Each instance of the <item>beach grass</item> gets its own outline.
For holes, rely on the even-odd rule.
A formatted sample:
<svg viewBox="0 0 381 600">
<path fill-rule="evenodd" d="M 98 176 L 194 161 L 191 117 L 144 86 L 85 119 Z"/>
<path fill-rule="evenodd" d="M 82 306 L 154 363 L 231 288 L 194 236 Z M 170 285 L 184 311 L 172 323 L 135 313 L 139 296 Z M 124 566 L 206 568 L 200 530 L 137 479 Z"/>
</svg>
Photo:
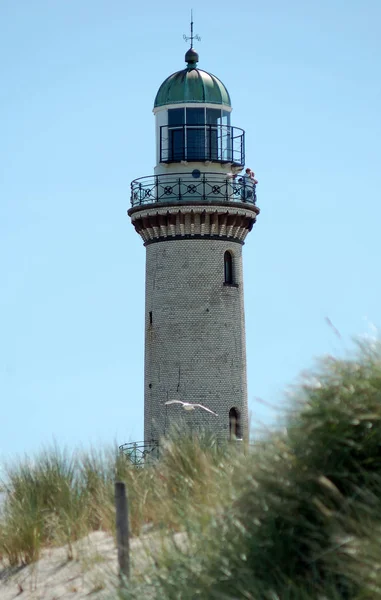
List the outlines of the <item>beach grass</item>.
<svg viewBox="0 0 381 600">
<path fill-rule="evenodd" d="M 349 359 L 325 358 L 294 388 L 285 427 L 262 438 L 252 447 L 238 444 L 221 445 L 210 435 L 180 437 L 177 430 L 161 443 L 159 459 L 148 462 L 144 468 L 136 468 L 113 447 L 96 451 L 65 452 L 54 446 L 44 450 L 31 459 L 21 459 L 5 466 L 5 504 L 0 520 L 0 555 L 8 564 L 15 565 L 37 561 L 43 547 L 66 545 L 68 561 L 73 558 L 73 543 L 95 529 L 115 533 L 114 481 L 125 481 L 129 495 L 131 533 L 136 537 L 147 531 L 162 538 L 162 547 L 144 571 L 132 572 L 131 580 L 118 593 L 120 598 L 184 599 L 309 600 L 381 600 L 381 353 L 379 344 L 361 344 Z M 183 541 L 180 545 L 173 533 L 183 532 Z"/>
<path fill-rule="evenodd" d="M 333 600 L 337 599 L 374 600 L 381 598 L 381 355 L 379 344 L 360 344 L 353 356 L 344 361 L 327 356 L 295 389 L 284 431 L 269 435 L 243 456 L 228 456 L 223 468 L 226 479 L 209 471 L 208 478 L 217 478 L 220 494 L 215 509 L 207 502 L 196 507 L 187 522 L 187 544 L 183 551 L 169 547 L 144 581 L 132 581 L 126 592 L 125 598 L 149 597 L 159 599 L 194 599 Z M 201 513 L 208 514 L 207 520 L 202 518 Z"/>
</svg>

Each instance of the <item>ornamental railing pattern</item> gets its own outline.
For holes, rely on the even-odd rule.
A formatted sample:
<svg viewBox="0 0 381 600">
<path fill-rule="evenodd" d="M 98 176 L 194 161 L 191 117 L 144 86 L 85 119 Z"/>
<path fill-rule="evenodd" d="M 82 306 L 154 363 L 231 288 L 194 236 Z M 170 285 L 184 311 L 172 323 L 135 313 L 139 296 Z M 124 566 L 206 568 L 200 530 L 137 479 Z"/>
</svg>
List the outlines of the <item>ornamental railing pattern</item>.
<svg viewBox="0 0 381 600">
<path fill-rule="evenodd" d="M 148 458 L 158 458 L 158 453 L 159 445 L 157 441 L 153 441 L 149 442 L 145 441 L 141 441 L 139 442 L 126 443 L 118 447 L 119 451 L 127 458 L 132 465 L 137 466 L 142 466 L 146 463 Z"/>
<path fill-rule="evenodd" d="M 146 441 L 127 443 L 119 446 L 120 453 L 123 454 L 132 465 L 138 467 L 142 467 L 150 461 L 150 460 L 159 458 L 160 452 L 160 446 L 159 442 L 155 440 Z M 218 438 L 218 437 L 214 439 L 213 438 L 210 447 L 222 448 L 234 444 L 232 445 L 242 446 L 242 448 L 249 448 L 254 447 L 255 444 L 251 442 L 245 442 L 241 439 L 236 438 L 234 439 Z M 181 439 L 177 442 L 181 445 Z"/>
<path fill-rule="evenodd" d="M 190 173 L 164 174 L 144 177 L 131 181 L 131 207 L 159 202 L 210 202 L 214 201 L 223 202 L 239 202 L 256 204 L 256 185 L 248 176 L 236 176 L 211 173 L 201 173 L 197 169 Z"/>
<path fill-rule="evenodd" d="M 245 163 L 245 132 L 241 128 L 225 125 L 200 124 L 196 125 L 166 125 L 160 127 L 160 161 L 165 163 L 187 161 L 208 161 L 224 163 L 229 162 L 242 167 Z"/>
</svg>

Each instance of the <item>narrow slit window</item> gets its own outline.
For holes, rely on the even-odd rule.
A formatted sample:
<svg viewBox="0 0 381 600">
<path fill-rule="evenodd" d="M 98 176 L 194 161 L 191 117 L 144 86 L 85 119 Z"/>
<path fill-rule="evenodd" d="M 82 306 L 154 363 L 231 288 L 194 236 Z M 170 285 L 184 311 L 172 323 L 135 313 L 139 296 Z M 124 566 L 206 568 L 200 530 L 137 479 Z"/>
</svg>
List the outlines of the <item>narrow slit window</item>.
<svg viewBox="0 0 381 600">
<path fill-rule="evenodd" d="M 232 254 L 228 251 L 226 251 L 224 255 L 224 280 L 226 284 L 232 284 L 233 282 L 233 263 Z"/>
<path fill-rule="evenodd" d="M 229 410 L 229 436 L 231 440 L 242 439 L 241 420 L 240 411 L 234 407 Z"/>
<path fill-rule="evenodd" d="M 149 313 L 149 322 L 151 326 L 153 322 L 153 317 L 152 312 L 151 310 Z"/>
</svg>

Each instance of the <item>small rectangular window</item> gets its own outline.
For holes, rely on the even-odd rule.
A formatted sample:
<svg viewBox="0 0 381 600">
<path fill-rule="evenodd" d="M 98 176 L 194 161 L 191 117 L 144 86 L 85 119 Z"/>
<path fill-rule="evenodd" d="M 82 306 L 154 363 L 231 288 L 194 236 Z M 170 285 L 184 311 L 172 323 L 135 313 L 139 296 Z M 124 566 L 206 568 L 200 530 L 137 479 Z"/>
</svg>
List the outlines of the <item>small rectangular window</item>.
<svg viewBox="0 0 381 600">
<path fill-rule="evenodd" d="M 153 322 L 153 320 L 152 311 L 150 311 L 149 314 L 149 322 L 151 326 Z"/>
</svg>

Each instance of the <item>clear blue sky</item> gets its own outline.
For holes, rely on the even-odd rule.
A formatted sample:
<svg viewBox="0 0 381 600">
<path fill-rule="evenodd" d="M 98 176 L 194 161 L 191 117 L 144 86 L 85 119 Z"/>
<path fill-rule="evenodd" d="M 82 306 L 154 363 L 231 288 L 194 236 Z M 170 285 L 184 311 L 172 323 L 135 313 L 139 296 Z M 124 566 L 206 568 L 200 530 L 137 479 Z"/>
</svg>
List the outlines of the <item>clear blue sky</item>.
<svg viewBox="0 0 381 600">
<path fill-rule="evenodd" d="M 0 456 L 32 451 L 54 440 L 68 447 L 143 438 L 143 330 L 145 249 L 125 214 L 129 206 L 129 184 L 132 179 L 154 173 L 153 99 L 160 84 L 169 74 L 184 67 L 185 44 L 181 36 L 188 31 L 189 8 L 172 0 L 162 3 L 109 0 L 2 0 L 0 7 L 0 273 L 0 387 L 1 415 Z M 379 31 L 381 8 L 380 0 L 254 1 L 208 3 L 193 1 L 195 31 L 201 35 L 199 66 L 217 75 L 229 89 L 234 109 L 231 123 L 246 130 L 247 165 L 254 169 L 259 180 L 258 201 L 262 213 L 244 248 L 246 322 L 250 404 L 254 424 L 272 424 L 277 414 L 256 401 L 256 396 L 280 407 L 285 389 L 319 354 L 343 352 L 352 336 L 369 331 L 369 322 L 380 325 L 380 162 L 381 49 Z M 342 343 L 324 320 L 327 316 L 343 335 Z"/>
</svg>

